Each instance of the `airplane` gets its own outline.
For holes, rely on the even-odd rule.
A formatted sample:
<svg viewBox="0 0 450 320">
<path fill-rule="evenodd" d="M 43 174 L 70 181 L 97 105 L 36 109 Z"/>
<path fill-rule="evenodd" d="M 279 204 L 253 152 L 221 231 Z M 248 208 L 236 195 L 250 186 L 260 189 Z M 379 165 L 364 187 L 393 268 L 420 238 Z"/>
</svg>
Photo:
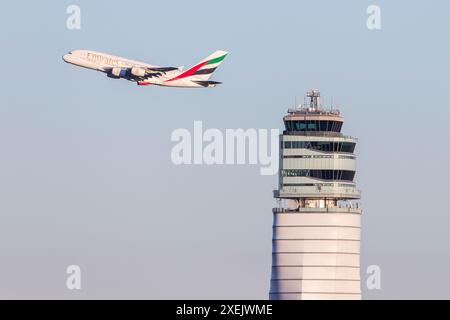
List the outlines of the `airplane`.
<svg viewBox="0 0 450 320">
<path fill-rule="evenodd" d="M 87 50 L 73 50 L 63 56 L 63 60 L 68 63 L 78 66 L 106 73 L 108 77 L 116 79 L 125 79 L 134 82 L 141 86 L 152 85 L 176 87 L 197 88 L 214 87 L 222 82 L 208 80 L 212 74 L 222 62 L 228 53 L 224 51 L 219 50 L 210 55 L 191 68 L 183 72 L 183 67 L 162 67 L 107 54 L 99 52 Z"/>
</svg>

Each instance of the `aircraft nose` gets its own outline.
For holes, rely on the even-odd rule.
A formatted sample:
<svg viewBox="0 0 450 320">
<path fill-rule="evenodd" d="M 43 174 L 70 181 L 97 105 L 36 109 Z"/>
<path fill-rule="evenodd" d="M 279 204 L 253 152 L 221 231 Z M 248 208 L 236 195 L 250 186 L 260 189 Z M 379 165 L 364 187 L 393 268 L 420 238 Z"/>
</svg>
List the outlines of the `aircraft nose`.
<svg viewBox="0 0 450 320">
<path fill-rule="evenodd" d="M 64 56 L 62 57 L 65 62 L 70 62 L 70 58 L 71 54 L 64 54 L 66 55 L 62 55 Z"/>
</svg>

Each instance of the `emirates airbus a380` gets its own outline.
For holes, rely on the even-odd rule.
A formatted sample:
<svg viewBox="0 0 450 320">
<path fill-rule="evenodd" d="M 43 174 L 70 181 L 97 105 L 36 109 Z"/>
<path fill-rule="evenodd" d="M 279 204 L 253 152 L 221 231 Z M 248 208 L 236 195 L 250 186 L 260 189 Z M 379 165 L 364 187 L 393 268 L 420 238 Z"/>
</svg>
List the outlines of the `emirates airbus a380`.
<svg viewBox="0 0 450 320">
<path fill-rule="evenodd" d="M 154 85 L 176 87 L 201 88 L 202 87 L 214 87 L 222 82 L 210 81 L 209 79 L 212 74 L 225 58 L 228 53 L 220 50 L 215 52 L 188 70 L 183 71 L 183 67 L 162 67 L 107 54 L 88 50 L 74 50 L 64 55 L 63 60 L 68 63 L 78 66 L 106 73 L 108 77 L 118 79 L 122 78 L 130 81 L 135 82 L 139 85 Z"/>
</svg>

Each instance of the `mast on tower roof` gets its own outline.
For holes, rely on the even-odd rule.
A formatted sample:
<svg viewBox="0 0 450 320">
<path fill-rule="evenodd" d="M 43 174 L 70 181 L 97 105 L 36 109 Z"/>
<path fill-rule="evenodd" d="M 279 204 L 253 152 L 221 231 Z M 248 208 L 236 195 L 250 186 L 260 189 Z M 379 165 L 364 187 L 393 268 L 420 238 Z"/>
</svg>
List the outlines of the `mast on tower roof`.
<svg viewBox="0 0 450 320">
<path fill-rule="evenodd" d="M 307 97 L 311 98 L 310 99 L 310 108 L 314 109 L 312 110 L 316 110 L 320 109 L 320 91 L 316 89 L 313 89 L 307 93 Z"/>
</svg>

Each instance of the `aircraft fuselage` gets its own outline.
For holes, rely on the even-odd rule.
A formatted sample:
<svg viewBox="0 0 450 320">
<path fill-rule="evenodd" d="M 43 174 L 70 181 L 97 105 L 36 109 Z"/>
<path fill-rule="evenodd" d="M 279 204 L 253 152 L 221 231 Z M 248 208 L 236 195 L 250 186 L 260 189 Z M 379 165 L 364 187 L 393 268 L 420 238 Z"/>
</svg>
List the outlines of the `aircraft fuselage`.
<svg viewBox="0 0 450 320">
<path fill-rule="evenodd" d="M 205 78 L 205 72 L 198 69 L 205 69 L 204 65 L 215 59 L 213 55 L 223 54 L 219 57 L 220 61 L 215 63 L 217 66 L 222 61 L 227 52 L 219 51 L 210 56 L 210 61 L 206 59 L 197 65 L 185 72 L 182 71 L 182 67 L 161 67 L 138 61 L 95 51 L 85 50 L 74 50 L 64 55 L 63 60 L 68 63 L 78 66 L 106 73 L 109 78 L 124 79 L 135 82 L 139 85 L 152 85 L 195 88 L 204 87 L 214 87 L 219 82 L 207 81 L 210 75 Z M 212 69 L 206 69 L 206 71 L 211 70 L 208 74 L 214 71 L 215 67 Z"/>
</svg>

